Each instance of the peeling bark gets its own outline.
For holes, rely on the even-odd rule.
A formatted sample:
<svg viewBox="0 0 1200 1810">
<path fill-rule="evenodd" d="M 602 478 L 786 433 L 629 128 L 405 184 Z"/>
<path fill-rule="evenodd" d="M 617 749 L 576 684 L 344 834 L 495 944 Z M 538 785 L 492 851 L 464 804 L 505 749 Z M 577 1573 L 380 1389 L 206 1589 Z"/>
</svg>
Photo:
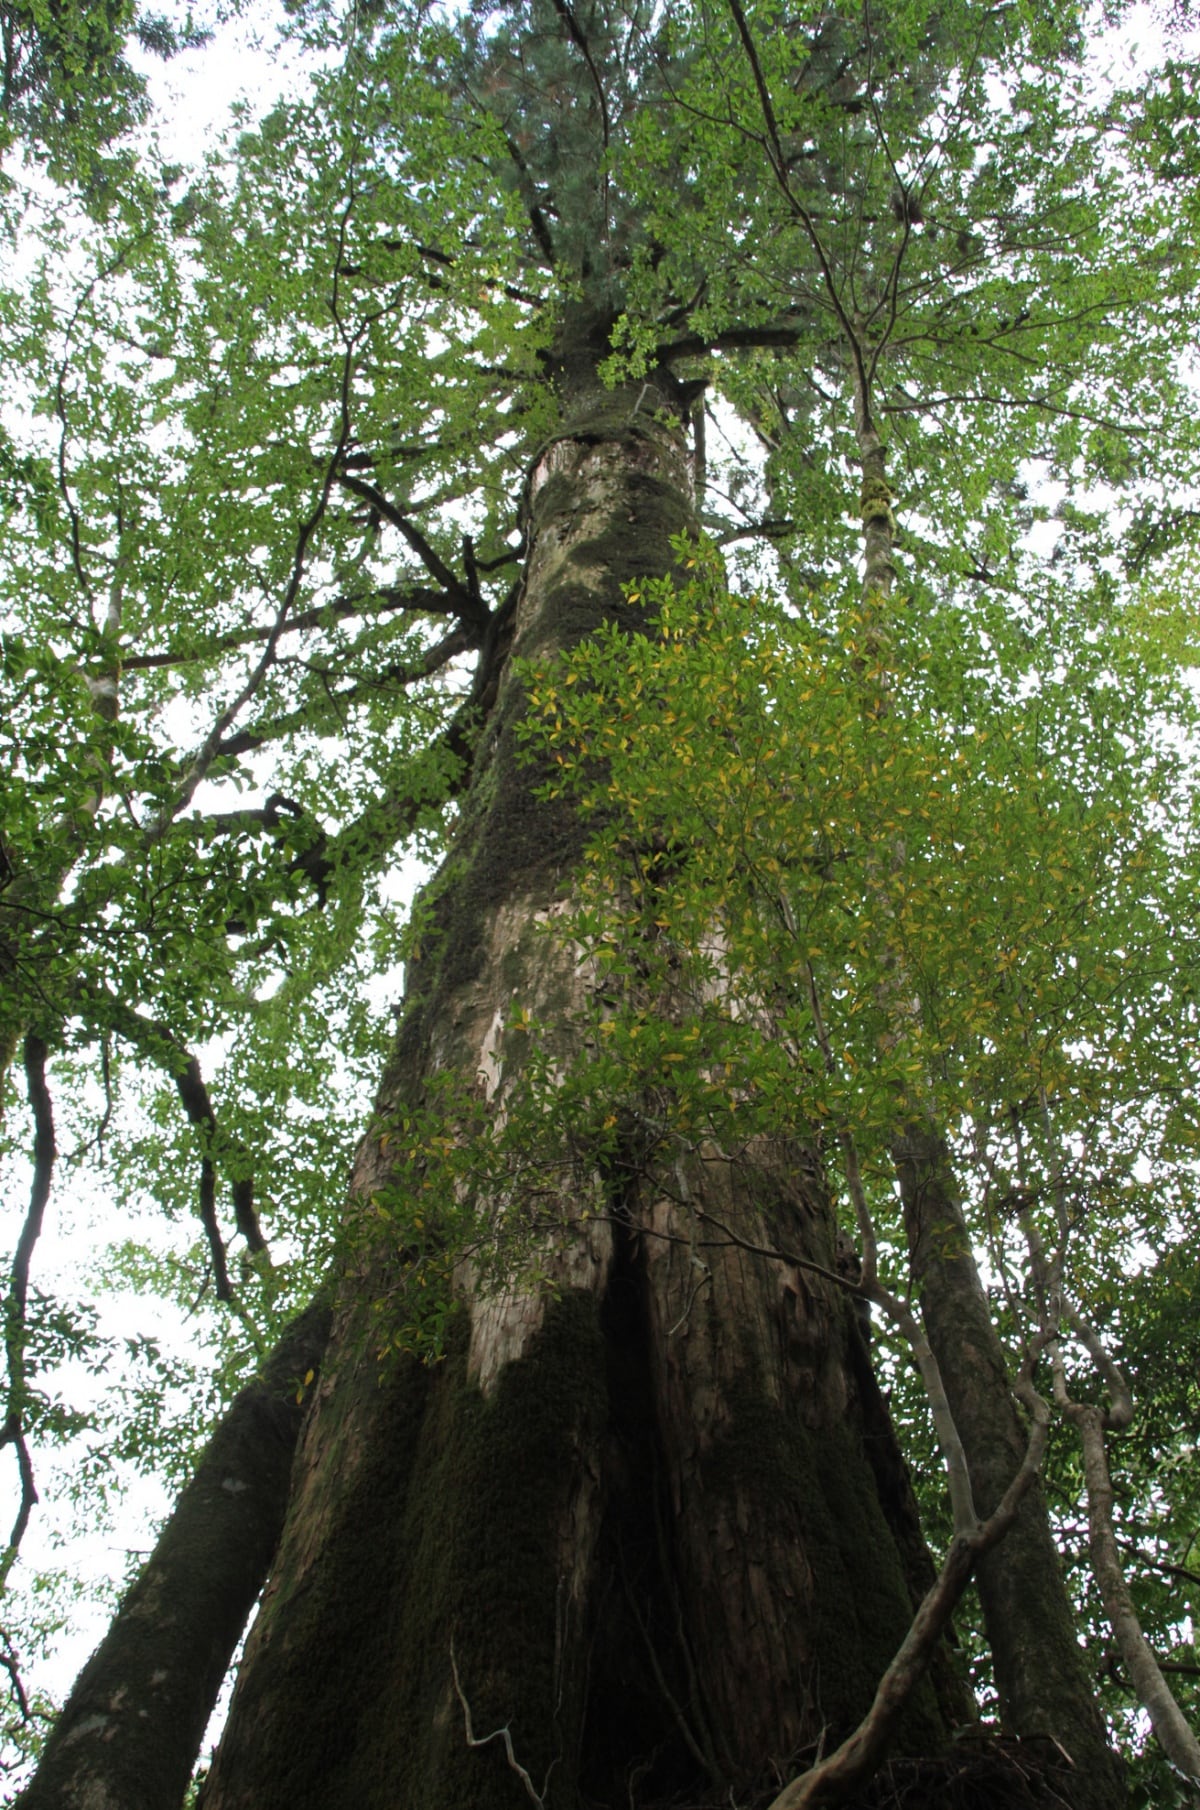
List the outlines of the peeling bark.
<svg viewBox="0 0 1200 1810">
<path fill-rule="evenodd" d="M 242 1390 L 218 1427 L 139 1577 L 126 1597 L 100 1646 L 85 1667 L 54 1727 L 33 1781 L 18 1801 L 16 1810 L 178 1810 L 228 1663 L 268 1571 L 284 1519 L 292 1458 L 304 1408 L 296 1400 L 301 1379 L 320 1364 L 330 1322 L 327 1306 L 314 1304 L 289 1327 L 259 1376 Z"/>
</svg>

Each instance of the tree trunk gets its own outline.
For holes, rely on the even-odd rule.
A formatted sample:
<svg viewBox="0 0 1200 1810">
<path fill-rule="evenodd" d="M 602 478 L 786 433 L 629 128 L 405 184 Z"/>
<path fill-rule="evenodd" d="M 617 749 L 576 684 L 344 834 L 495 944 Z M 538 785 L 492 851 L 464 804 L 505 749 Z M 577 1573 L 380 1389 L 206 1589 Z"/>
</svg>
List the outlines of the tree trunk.
<svg viewBox="0 0 1200 1810">
<path fill-rule="evenodd" d="M 1107 1743 L 1103 1722 L 1088 1682 L 1041 1490 L 1035 1488 L 1026 1498 L 1005 1541 L 979 1561 L 978 1583 L 1005 1726 L 1024 1738 L 1060 1745 L 1074 1765 L 1074 1798 L 1083 1810 L 1110 1810 L 1126 1801 L 1119 1762 Z M 944 1142 L 916 1124 L 894 1147 L 913 1271 L 925 1321 L 967 1457 L 979 1513 L 990 1513 L 1015 1474 L 1027 1445 L 1027 1433 L 1014 1400 L 1003 1353 L 973 1257 Z"/>
<path fill-rule="evenodd" d="M 687 1790 L 692 1802 L 784 1778 L 863 1714 L 926 1581 L 906 1479 L 845 1298 L 794 1268 L 726 1247 L 701 1271 L 690 1254 L 687 1197 L 743 1231 L 833 1261 L 831 1205 L 810 1151 L 760 1148 L 743 1162 L 695 1161 L 668 1194 L 634 1167 L 620 1186 L 585 1157 L 558 1184 L 559 1229 L 537 1254 L 547 1286 L 472 1291 L 462 1333 L 441 1365 L 379 1359 L 389 1314 L 403 1313 L 403 1263 L 365 1256 L 343 1290 L 326 1369 L 302 1444 L 288 1530 L 242 1666 L 229 1724 L 203 1796 L 204 1810 L 498 1810 L 505 1805 L 651 1804 Z M 579 854 L 581 830 L 573 811 L 538 799 L 513 742 L 525 691 L 508 662 L 483 737 L 458 843 L 444 870 L 378 1114 L 381 1128 L 447 1071 L 470 1079 L 502 1113 L 526 1053 L 513 1008 L 554 1027 L 554 1061 L 571 1062 L 590 979 L 575 953 L 541 933 Z M 529 483 L 529 555 L 512 648 L 526 658 L 568 646 L 609 616 L 636 619 L 620 592 L 625 581 L 672 568 L 671 536 L 695 529 L 681 429 L 666 384 L 602 391 L 586 358 L 563 364 L 564 428 L 537 457 Z M 395 1173 L 381 1134 L 363 1145 L 354 1182 L 359 1202 L 417 1186 L 416 1175 Z M 946 1705 L 927 1684 L 913 1701 L 902 1738 L 912 1750 L 934 1752 L 947 1733 Z"/>
<path fill-rule="evenodd" d="M 915 1106 L 891 1143 L 901 1193 L 910 1261 L 925 1325 L 969 1469 L 975 1508 L 980 1517 L 992 1515 L 1021 1466 L 1029 1442 L 1006 1371 L 1003 1351 L 977 1269 L 955 1184 L 949 1150 L 934 1125 Z M 1067 1756 L 1074 1770 L 1071 1795 L 1080 1810 L 1115 1810 L 1125 1799 L 1119 1763 L 1108 1745 L 1104 1723 L 1088 1683 L 1042 1493 L 1035 1485 L 1024 1497 L 1012 1528 L 978 1560 L 978 1583 L 1004 1727 L 1024 1740 L 1038 1740 Z M 873 635 L 886 639 L 878 605 L 891 597 L 895 582 L 895 525 L 884 445 L 874 425 L 865 362 L 858 348 L 855 408 L 862 472 L 861 498 L 865 556 L 864 599 Z M 913 1011 L 912 988 L 899 965 L 889 982 L 891 1013 L 899 1027 Z M 872 702 L 872 708 L 888 708 L 886 688 Z M 892 857 L 903 864 L 905 851 L 897 845 Z"/>
<path fill-rule="evenodd" d="M 303 1378 L 320 1365 L 329 1327 L 329 1306 L 316 1303 L 290 1326 L 258 1378 L 241 1391 L 214 1435 L 195 1473 L 99 1648 L 85 1666 L 49 1738 L 34 1780 L 19 1800 L 17 1810 L 178 1810 L 223 1678 L 275 1552 L 287 1505 L 290 1470 L 302 1415 Z"/>
</svg>

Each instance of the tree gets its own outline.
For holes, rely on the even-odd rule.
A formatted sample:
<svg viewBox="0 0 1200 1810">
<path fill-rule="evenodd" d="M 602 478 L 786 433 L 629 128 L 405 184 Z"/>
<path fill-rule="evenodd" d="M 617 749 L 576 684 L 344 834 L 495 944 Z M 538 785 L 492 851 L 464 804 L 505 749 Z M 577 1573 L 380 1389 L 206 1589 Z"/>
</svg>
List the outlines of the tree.
<svg viewBox="0 0 1200 1810">
<path fill-rule="evenodd" d="M 335 1240 L 319 1226 L 291 1263 L 332 1261 L 336 1302 L 327 1358 L 293 1377 L 307 1406 L 283 1532 L 203 1803 L 557 1804 L 834 1798 L 836 1774 L 813 1764 L 887 1697 L 888 1735 L 926 1801 L 1021 1801 L 1031 1761 L 996 1745 L 965 1761 L 949 1736 L 973 1711 L 940 1632 L 991 1527 L 984 1602 L 1005 1718 L 1079 1807 L 1121 1801 L 1043 1515 L 1028 1487 L 1045 1427 L 1033 1362 L 1061 1329 L 1039 1323 L 1016 1379 L 1034 1426 L 1031 1448 L 968 1242 L 971 1204 L 951 1173 L 955 1095 L 928 1091 L 956 1063 L 1012 1114 L 1026 1098 L 1014 1039 L 968 1017 L 939 1044 L 930 1009 L 979 1010 L 978 950 L 995 951 L 1011 891 L 984 865 L 985 933 L 896 907 L 894 876 L 917 873 L 873 752 L 911 725 L 895 698 L 909 686 L 945 717 L 947 692 L 926 686 L 892 594 L 898 549 L 884 437 L 916 500 L 910 608 L 932 622 L 1015 579 L 1022 460 L 1117 485 L 1191 456 L 1174 431 L 1170 353 L 1191 320 L 1191 266 L 1161 228 L 1138 164 L 1107 149 L 1133 103 L 1085 92 L 1080 23 L 919 6 L 783 20 L 741 7 L 632 14 L 556 1 L 436 23 L 398 11 L 356 18 L 334 63 L 338 19 L 304 18 L 326 69 L 180 200 L 148 195 L 136 224 L 97 228 L 94 268 L 67 312 L 49 281 L 26 302 L 24 367 L 54 426 L 12 469 L 9 585 L 31 601 L 6 648 L 16 738 L 6 828 L 4 1032 L 24 1058 L 42 1137 L 31 1244 L 51 1164 L 50 1051 L 120 1043 L 167 1071 L 191 1130 L 213 1291 L 267 1339 L 301 1284 L 271 1267 L 253 1175 L 291 1143 L 284 1099 L 316 1105 L 330 1064 L 326 1013 L 351 1017 L 363 923 L 394 949 L 372 889 L 401 837 L 437 825 L 449 847 L 409 935 L 407 1001 Z M 774 538 L 790 603 L 866 558 L 850 633 L 832 606 L 810 612 L 842 701 L 837 749 L 862 743 L 861 827 L 813 849 L 792 819 L 775 827 L 783 913 L 706 888 L 713 848 L 619 782 L 630 736 L 589 720 L 580 770 L 625 841 L 598 938 L 635 916 L 619 966 L 580 952 L 568 905 L 592 827 L 560 780 L 557 665 L 607 624 L 628 666 L 666 674 L 673 645 L 718 655 L 714 686 L 763 698 L 755 624 L 731 638 L 725 574 L 670 639 L 670 607 L 705 562 L 701 531 Z M 144 1580 L 68 1707 L 24 1805 L 111 1793 L 145 1741 L 178 1755 L 216 1676 L 211 1650 L 157 1668 L 189 1681 L 142 1719 L 105 1668 L 156 1651 L 155 1592 Z M 853 1301 L 888 1304 L 915 1339 L 952 1473 L 956 1536 L 939 1584 Z M 765 444 L 765 512 L 721 514 L 707 482 L 703 393 L 723 392 Z M 924 1320 L 879 1277 L 862 1131 L 898 1170 Z M 801 1077 L 836 1070 L 829 1030 L 850 992 L 873 1028 L 876 1107 L 862 1128 Z M 832 746 L 796 694 L 762 743 L 792 801 Z M 778 980 L 806 870 L 835 916 L 817 939 L 835 986 Z M 36 1407 L 24 1282 L 11 1294 L 7 1436 L 23 1456 Z M 667 902 L 679 882 L 728 1051 L 706 1046 Z M 238 1046 L 219 1113 L 192 1050 L 201 1036 L 237 1025 Z M 709 711 L 707 776 L 741 767 L 744 728 Z M 946 804 L 975 830 L 1008 778 L 986 773 Z M 157 728 L 167 702 L 202 714 L 220 696 L 185 756 Z M 235 1282 L 217 1216 L 218 1179 L 228 1180 L 247 1261 Z M 836 1194 L 859 1211 L 864 1272 L 838 1251 Z M 864 932 L 840 954 L 833 926 L 852 895 Z M 178 1761 L 147 1803 L 178 1800 Z M 777 965 L 741 954 L 738 925 Z M 180 1550 L 170 1524 L 151 1572 Z M 527 741 L 549 700 L 551 738 Z M 262 803 L 221 796 L 239 778 Z"/>
</svg>

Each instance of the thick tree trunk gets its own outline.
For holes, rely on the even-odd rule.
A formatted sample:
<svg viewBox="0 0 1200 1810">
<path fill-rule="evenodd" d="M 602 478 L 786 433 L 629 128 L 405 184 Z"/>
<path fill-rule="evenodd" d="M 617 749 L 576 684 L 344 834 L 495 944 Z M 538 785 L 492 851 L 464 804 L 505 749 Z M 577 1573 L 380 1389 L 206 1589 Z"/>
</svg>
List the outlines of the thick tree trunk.
<svg viewBox="0 0 1200 1810">
<path fill-rule="evenodd" d="M 1036 1488 L 1027 1496 L 1005 1541 L 979 1562 L 978 1583 L 1005 1725 L 1026 1740 L 1042 1739 L 1062 1747 L 1073 1763 L 1072 1794 L 1081 1810 L 1110 1810 L 1126 1801 L 1119 1764 L 1108 1744 L 1103 1723 L 1085 1671 L 1043 1496 Z M 1028 1438 L 1008 1379 L 1003 1352 L 973 1257 L 945 1146 L 937 1135 L 916 1124 L 894 1147 L 914 1276 L 926 1324 L 969 1463 L 977 1507 L 985 1515 L 998 1503 L 1021 1462 Z"/>
<path fill-rule="evenodd" d="M 687 1790 L 693 1803 L 785 1777 L 862 1715 L 928 1578 L 906 1481 L 847 1300 L 809 1275 L 728 1246 L 699 1268 L 690 1250 L 687 1197 L 743 1232 L 832 1262 L 833 1220 L 817 1163 L 798 1146 L 675 1169 L 670 1194 L 631 1166 L 621 1187 L 582 1158 L 541 1212 L 562 1220 L 538 1261 L 553 1286 L 473 1294 L 459 1340 L 442 1365 L 379 1359 L 391 1316 L 403 1315 L 404 1264 L 365 1257 L 342 1294 L 328 1364 L 302 1445 L 287 1533 L 245 1656 L 227 1731 L 202 1798 L 208 1810 L 499 1810 L 506 1805 L 652 1804 Z M 580 826 L 570 811 L 539 801 L 513 747 L 523 683 L 508 665 L 484 737 L 458 844 L 435 891 L 434 917 L 380 1105 L 380 1127 L 447 1070 L 471 1081 L 503 1112 L 525 1053 L 513 1008 L 555 1028 L 554 1059 L 572 1061 L 590 979 L 574 952 L 541 933 L 579 852 Z M 670 536 L 693 528 L 685 450 L 666 386 L 603 391 L 583 372 L 565 372 L 565 427 L 537 459 L 529 486 L 529 564 L 515 624 L 514 653 L 529 657 L 568 645 L 624 606 L 622 581 L 671 568 Z M 394 1173 L 382 1135 L 363 1146 L 355 1179 L 359 1201 L 415 1187 L 417 1176 Z M 946 1734 L 945 1704 L 925 1685 L 912 1703 L 902 1739 L 916 1751 L 934 1752 Z"/>
<path fill-rule="evenodd" d="M 18 1802 L 17 1810 L 178 1810 L 229 1662 L 268 1570 L 283 1526 L 292 1460 L 302 1417 L 298 1384 L 321 1363 L 330 1323 L 328 1305 L 313 1305 L 290 1326 L 258 1378 L 241 1391 L 214 1436 L 106 1636 L 83 1670 L 50 1736 L 35 1778 Z"/>
</svg>

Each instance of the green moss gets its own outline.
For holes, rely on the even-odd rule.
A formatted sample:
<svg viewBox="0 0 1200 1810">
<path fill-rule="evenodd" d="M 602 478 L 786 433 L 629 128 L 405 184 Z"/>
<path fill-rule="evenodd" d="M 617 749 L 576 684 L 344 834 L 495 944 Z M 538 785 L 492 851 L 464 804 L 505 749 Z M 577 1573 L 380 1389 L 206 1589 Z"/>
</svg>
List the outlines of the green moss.
<svg viewBox="0 0 1200 1810">
<path fill-rule="evenodd" d="M 238 1776 L 239 1786 L 260 1810 L 285 1810 L 335 1794 L 347 1768 L 354 1765 L 360 1727 L 378 1713 L 390 1663 L 391 1628 L 403 1582 L 385 1564 L 398 1512 L 402 1514 L 422 1426 L 429 1374 L 413 1361 L 396 1368 L 379 1388 L 369 1414 L 355 1414 L 356 1433 L 369 1435 L 364 1457 L 356 1460 L 344 1431 L 350 1417 L 325 1411 L 336 1432 L 321 1461 L 324 1492 L 335 1508 L 314 1549 L 287 1547 L 263 1608 L 265 1636 L 258 1664 L 246 1669 L 234 1732 L 242 1736 L 228 1762 Z M 375 1386 L 370 1365 L 361 1365 L 337 1386 L 348 1409 L 347 1392 Z M 353 1481 L 347 1485 L 341 1473 L 351 1466 Z"/>
<path fill-rule="evenodd" d="M 359 1730 L 353 1774 L 367 1797 L 379 1765 L 392 1766 L 396 1810 L 425 1810 L 432 1803 L 497 1810 L 528 1803 L 519 1780 L 507 1765 L 502 1742 L 472 1751 L 466 1743 L 462 1708 L 452 1688 L 450 1639 L 478 1736 L 508 1724 L 517 1756 L 538 1784 L 557 1757 L 556 1777 L 569 1796 L 572 1756 L 559 1754 L 559 1729 L 577 1725 L 584 1679 L 555 1678 L 563 1520 L 579 1465 L 577 1446 L 594 1444 L 607 1412 L 597 1303 L 590 1295 L 570 1294 L 548 1305 L 545 1321 L 525 1358 L 507 1367 L 487 1400 L 467 1381 L 461 1348 L 436 1377 L 430 1414 L 399 1521 L 380 1562 L 406 1580 L 392 1623 L 377 1721 Z M 398 1768 L 394 1729 L 398 1723 L 409 1734 Z"/>
<path fill-rule="evenodd" d="M 464 1337 L 434 1372 L 409 1361 L 381 1374 L 365 1362 L 343 1381 L 344 1407 L 325 1410 L 333 1430 L 321 1466 L 335 1515 L 312 1550 L 300 1541 L 300 1572 L 277 1575 L 268 1608 L 270 1649 L 251 1670 L 238 1721 L 248 1740 L 236 1760 L 240 1786 L 261 1810 L 291 1810 L 296 1804 L 386 1802 L 396 1810 L 452 1805 L 460 1810 L 517 1810 L 529 1801 L 499 1742 L 472 1750 L 452 1683 L 451 1640 L 478 1736 L 508 1724 L 518 1758 L 539 1784 L 551 1762 L 567 1802 L 575 1755 L 560 1753 L 560 1729 L 579 1726 L 585 1678 L 555 1676 L 561 1621 L 562 1540 L 570 1538 L 569 1501 L 581 1469 L 580 1450 L 596 1446 L 608 1410 L 598 1303 L 589 1295 L 569 1294 L 551 1304 L 526 1356 L 506 1368 L 488 1399 L 467 1381 Z M 258 1753 L 269 1755 L 263 1774 L 255 1777 Z"/>
</svg>

